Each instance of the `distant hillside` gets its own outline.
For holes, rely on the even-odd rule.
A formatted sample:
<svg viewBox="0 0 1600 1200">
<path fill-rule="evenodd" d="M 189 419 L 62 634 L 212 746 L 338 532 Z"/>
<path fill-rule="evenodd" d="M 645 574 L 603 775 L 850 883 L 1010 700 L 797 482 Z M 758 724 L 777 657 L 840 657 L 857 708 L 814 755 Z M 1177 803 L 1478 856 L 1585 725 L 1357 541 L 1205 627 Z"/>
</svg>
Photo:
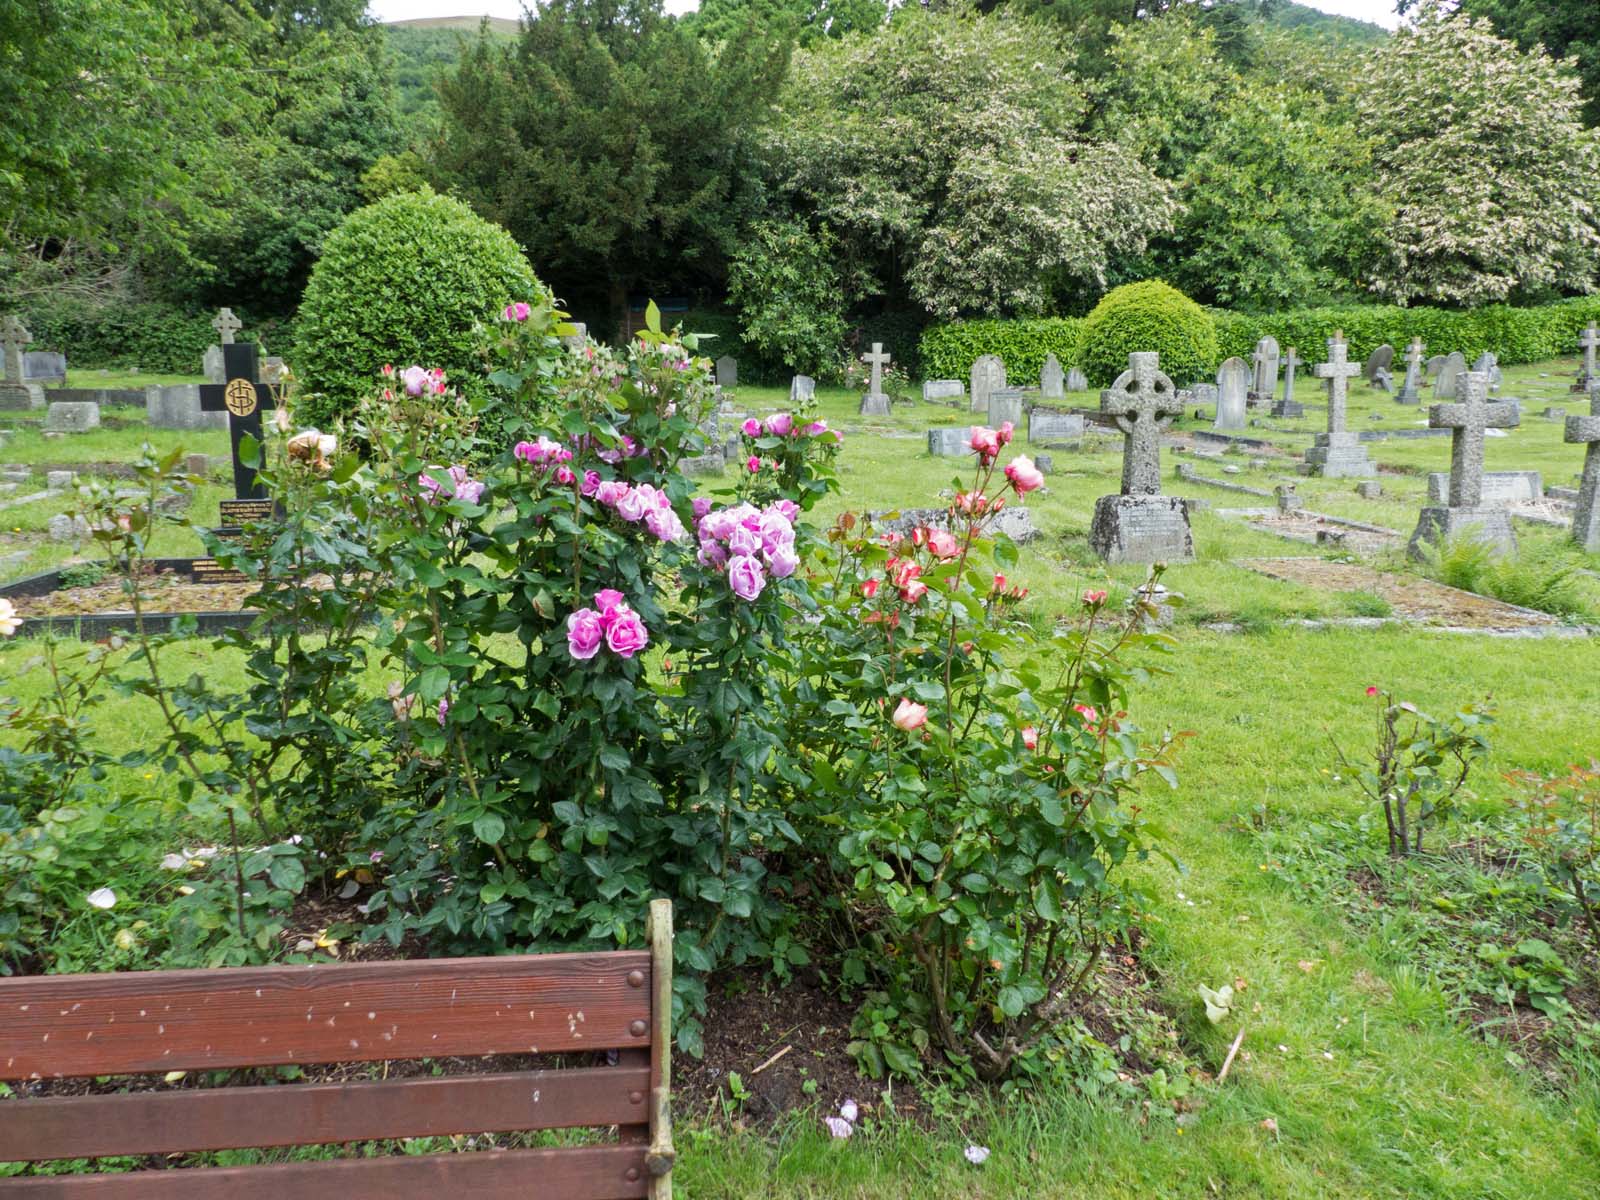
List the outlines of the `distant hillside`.
<svg viewBox="0 0 1600 1200">
<path fill-rule="evenodd" d="M 476 34 L 483 17 L 464 15 L 401 20 L 385 23 L 389 29 L 450 30 Z M 514 36 L 518 31 L 518 21 L 511 18 L 487 17 L 492 32 L 507 36 Z"/>
<path fill-rule="evenodd" d="M 1326 13 L 1289 0 L 1252 0 L 1266 23 L 1314 40 L 1343 45 L 1368 45 L 1382 41 L 1389 36 L 1388 31 L 1377 25 L 1349 17 Z"/>
<path fill-rule="evenodd" d="M 387 23 L 383 26 L 393 61 L 397 106 L 403 120 L 415 127 L 425 127 L 431 124 L 438 109 L 432 83 L 440 73 L 454 68 L 464 42 L 477 37 L 483 17 L 455 16 L 414 19 Z M 491 36 L 509 40 L 518 34 L 519 26 L 516 20 L 492 17 L 487 20 Z"/>
</svg>

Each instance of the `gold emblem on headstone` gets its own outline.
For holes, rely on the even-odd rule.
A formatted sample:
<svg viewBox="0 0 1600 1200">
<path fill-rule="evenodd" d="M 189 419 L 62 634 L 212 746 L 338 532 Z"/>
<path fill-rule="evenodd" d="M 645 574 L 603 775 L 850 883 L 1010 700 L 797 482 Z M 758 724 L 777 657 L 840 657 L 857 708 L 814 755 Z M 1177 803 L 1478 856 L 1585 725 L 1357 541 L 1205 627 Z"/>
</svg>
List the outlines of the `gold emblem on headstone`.
<svg viewBox="0 0 1600 1200">
<path fill-rule="evenodd" d="M 254 412 L 257 406 L 257 398 L 255 386 L 246 379 L 236 378 L 227 383 L 224 395 L 224 402 L 229 412 L 238 417 L 245 417 Z"/>
</svg>

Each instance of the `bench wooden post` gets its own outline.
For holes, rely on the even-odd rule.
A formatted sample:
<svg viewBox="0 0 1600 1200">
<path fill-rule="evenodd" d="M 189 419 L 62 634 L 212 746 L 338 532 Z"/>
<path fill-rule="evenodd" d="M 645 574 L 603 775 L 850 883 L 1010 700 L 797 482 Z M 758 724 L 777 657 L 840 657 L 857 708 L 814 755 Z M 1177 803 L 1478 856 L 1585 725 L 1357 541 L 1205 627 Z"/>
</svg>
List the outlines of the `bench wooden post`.
<svg viewBox="0 0 1600 1200">
<path fill-rule="evenodd" d="M 651 1177 L 649 1200 L 671 1200 L 671 1169 L 675 1161 L 670 1118 L 670 1077 L 673 1000 L 673 926 L 671 901 L 660 899 L 651 902 L 647 922 L 647 934 L 652 964 L 653 1010 L 650 1054 L 651 1094 L 649 1130 L 650 1139 L 645 1166 Z"/>
</svg>

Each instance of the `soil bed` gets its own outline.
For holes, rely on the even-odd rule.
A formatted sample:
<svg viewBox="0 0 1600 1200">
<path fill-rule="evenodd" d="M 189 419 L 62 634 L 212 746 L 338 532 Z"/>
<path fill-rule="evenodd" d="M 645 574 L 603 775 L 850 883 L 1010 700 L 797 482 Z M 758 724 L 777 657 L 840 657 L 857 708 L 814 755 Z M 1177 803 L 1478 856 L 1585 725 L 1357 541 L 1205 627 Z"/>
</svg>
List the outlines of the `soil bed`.
<svg viewBox="0 0 1600 1200">
<path fill-rule="evenodd" d="M 187 575 L 169 571 L 148 574 L 141 582 L 141 604 L 146 613 L 236 612 L 243 610 L 245 600 L 259 589 L 258 583 L 248 582 L 195 584 Z M 91 586 L 60 589 L 41 596 L 20 596 L 13 600 L 19 616 L 26 618 L 40 617 L 132 614 L 129 599 L 122 589 L 120 579 L 110 576 Z"/>
<path fill-rule="evenodd" d="M 1426 578 L 1381 572 L 1359 564 L 1335 562 L 1313 557 L 1237 560 L 1239 565 L 1269 577 L 1332 592 L 1373 592 L 1389 603 L 1397 616 L 1425 624 L 1458 628 L 1517 629 L 1555 626 L 1560 623 L 1556 617 L 1449 587 Z"/>
</svg>

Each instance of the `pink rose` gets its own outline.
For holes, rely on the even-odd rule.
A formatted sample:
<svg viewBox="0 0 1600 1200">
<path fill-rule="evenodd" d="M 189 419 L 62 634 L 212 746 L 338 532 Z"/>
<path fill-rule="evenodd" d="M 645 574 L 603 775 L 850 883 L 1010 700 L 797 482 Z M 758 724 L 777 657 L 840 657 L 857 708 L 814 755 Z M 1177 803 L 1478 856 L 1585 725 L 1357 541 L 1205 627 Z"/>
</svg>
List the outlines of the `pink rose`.
<svg viewBox="0 0 1600 1200">
<path fill-rule="evenodd" d="M 558 483 L 564 486 L 572 484 L 575 480 L 575 475 L 569 467 L 562 465 L 557 468 L 555 472 L 555 477 Z"/>
<path fill-rule="evenodd" d="M 950 559 L 960 554 L 960 544 L 956 538 L 949 530 L 932 530 L 928 536 L 928 547 L 935 556 L 941 559 Z"/>
<path fill-rule="evenodd" d="M 747 468 L 749 472 L 753 474 L 759 472 L 761 468 L 761 461 L 758 456 L 752 455 L 747 461 Z"/>
<path fill-rule="evenodd" d="M 793 430 L 793 418 L 789 412 L 781 412 L 770 416 L 765 421 L 764 428 L 768 434 L 781 437 L 787 437 Z"/>
<path fill-rule="evenodd" d="M 605 630 L 605 641 L 610 650 L 623 658 L 630 658 L 648 643 L 648 632 L 640 617 L 625 605 L 620 605 L 608 614 L 609 620 Z"/>
<path fill-rule="evenodd" d="M 772 577 L 781 579 L 791 577 L 800 563 L 792 545 L 781 545 L 768 551 L 766 555 L 767 566 Z"/>
<path fill-rule="evenodd" d="M 735 528 L 726 541 L 730 553 L 737 556 L 747 556 L 757 554 L 762 548 L 762 539 L 758 533 L 741 526 Z"/>
<path fill-rule="evenodd" d="M 750 555 L 737 555 L 728 560 L 727 575 L 730 587 L 737 596 L 746 601 L 753 601 L 761 594 L 766 584 L 766 573 L 758 560 Z"/>
<path fill-rule="evenodd" d="M 999 443 L 997 435 L 994 430 L 981 427 L 971 427 L 968 443 L 969 447 L 979 455 L 981 460 L 986 464 L 992 461 L 999 453 Z"/>
<path fill-rule="evenodd" d="M 867 599 L 871 599 L 875 597 L 881 584 L 881 580 L 877 578 L 869 578 L 862 583 L 861 588 L 863 594 Z"/>
<path fill-rule="evenodd" d="M 711 539 L 701 539 L 697 561 L 703 566 L 719 570 L 725 566 L 728 560 L 727 549 L 720 543 Z"/>
<path fill-rule="evenodd" d="M 531 311 L 530 307 L 525 301 L 507 305 L 503 313 L 503 318 L 508 321 L 524 322 L 529 318 Z"/>
<path fill-rule="evenodd" d="M 571 613 L 567 620 L 567 636 L 570 656 L 577 661 L 592 659 L 600 648 L 605 632 L 600 614 L 589 608 L 584 608 Z"/>
<path fill-rule="evenodd" d="M 817 420 L 807 425 L 803 432 L 808 436 L 816 437 L 830 432 L 825 420 Z"/>
<path fill-rule="evenodd" d="M 412 396 L 420 396 L 429 381 L 429 372 L 419 365 L 410 366 L 402 373 L 401 378 L 406 392 Z"/>
<path fill-rule="evenodd" d="M 913 579 L 900 588 L 901 597 L 906 603 L 915 604 L 927 594 L 928 586 L 919 579 Z"/>
<path fill-rule="evenodd" d="M 1040 487 L 1044 481 L 1043 475 L 1030 458 L 1024 455 L 1016 457 L 1005 469 L 1005 475 L 1019 494 L 1025 494 Z"/>
<path fill-rule="evenodd" d="M 892 717 L 893 724 L 902 731 L 911 732 L 923 726 L 926 722 L 928 710 L 926 706 L 913 702 L 908 698 L 902 697 Z"/>
<path fill-rule="evenodd" d="M 647 512 L 652 510 L 649 496 L 640 488 L 632 488 L 616 502 L 616 511 L 625 521 L 636 522 L 642 520 Z"/>
<path fill-rule="evenodd" d="M 1036 727 L 1031 725 L 1023 728 L 1021 734 L 1024 745 L 1029 751 L 1033 751 L 1037 749 L 1038 741 L 1038 733 Z"/>
<path fill-rule="evenodd" d="M 597 502 L 608 507 L 615 507 L 619 502 L 630 491 L 629 486 L 626 482 L 614 480 L 609 480 L 598 483 L 594 495 Z"/>
<path fill-rule="evenodd" d="M 1082 596 L 1082 601 L 1086 607 L 1097 607 L 1105 602 L 1108 593 L 1104 590 L 1086 590 Z"/>
<path fill-rule="evenodd" d="M 1012 441 L 1014 432 L 1014 426 L 1012 422 L 1006 421 L 999 428 L 996 432 L 996 439 L 1001 448 Z"/>
<path fill-rule="evenodd" d="M 745 436 L 754 438 L 760 436 L 762 429 L 762 423 L 757 419 L 752 417 L 745 420 L 740 428 Z"/>
<path fill-rule="evenodd" d="M 794 501 L 784 498 L 775 502 L 771 507 L 783 516 L 792 525 L 799 516 L 800 510 L 798 505 Z"/>
<path fill-rule="evenodd" d="M 691 506 L 693 516 L 697 521 L 707 515 L 711 511 L 712 502 L 710 498 L 697 496 L 693 498 Z"/>
<path fill-rule="evenodd" d="M 625 595 L 617 589 L 601 589 L 595 596 L 595 603 L 602 615 L 609 615 L 612 611 L 625 604 Z"/>
<path fill-rule="evenodd" d="M 676 542 L 684 536 L 686 531 L 681 521 L 671 508 L 657 508 L 652 510 L 645 516 L 645 524 L 648 530 L 662 542 Z"/>
</svg>

